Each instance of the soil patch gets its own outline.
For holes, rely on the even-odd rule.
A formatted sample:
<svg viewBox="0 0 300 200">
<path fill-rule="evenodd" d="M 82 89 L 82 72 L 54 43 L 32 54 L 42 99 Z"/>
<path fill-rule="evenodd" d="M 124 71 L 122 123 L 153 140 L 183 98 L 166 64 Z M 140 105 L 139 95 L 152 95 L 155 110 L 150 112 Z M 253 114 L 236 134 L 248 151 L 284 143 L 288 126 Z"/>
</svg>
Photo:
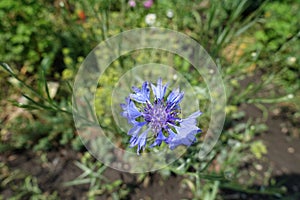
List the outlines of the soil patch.
<svg viewBox="0 0 300 200">
<path fill-rule="evenodd" d="M 30 175 L 37 178 L 38 184 L 43 193 L 51 194 L 56 190 L 60 199 L 76 200 L 87 199 L 87 193 L 90 185 L 67 186 L 63 186 L 63 183 L 73 180 L 83 172 L 74 164 L 74 161 L 79 160 L 81 156 L 81 153 L 65 149 L 61 149 L 61 150 L 49 152 L 46 154 L 36 153 L 29 151 L 24 151 L 8 152 L 0 156 L 0 162 L 4 163 L 8 166 L 10 171 L 18 170 L 25 174 Z M 187 191 L 180 190 L 180 184 L 181 178 L 175 175 L 171 175 L 168 179 L 163 179 L 158 173 L 150 173 L 146 180 L 139 182 L 137 174 L 131 174 L 117 171 L 108 167 L 104 173 L 105 177 L 112 181 L 120 180 L 130 188 L 130 193 L 127 198 L 132 200 L 139 199 L 156 199 L 169 200 L 187 198 L 191 197 L 191 194 L 186 192 Z M 6 198 L 10 197 L 15 194 L 9 187 L 7 188 L 0 188 L 2 195 Z M 100 200 L 105 199 L 111 199 L 110 194 L 106 194 L 95 198 Z M 22 179 L 20 179 L 15 182 L 16 185 L 21 184 Z"/>
</svg>

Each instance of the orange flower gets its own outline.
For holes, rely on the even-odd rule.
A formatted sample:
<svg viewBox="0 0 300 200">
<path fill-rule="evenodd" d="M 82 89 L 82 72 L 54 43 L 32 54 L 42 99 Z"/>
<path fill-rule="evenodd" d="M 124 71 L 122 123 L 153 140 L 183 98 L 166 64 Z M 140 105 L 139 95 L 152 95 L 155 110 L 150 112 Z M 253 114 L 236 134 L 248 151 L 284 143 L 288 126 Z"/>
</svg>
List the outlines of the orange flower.
<svg viewBox="0 0 300 200">
<path fill-rule="evenodd" d="M 86 16 L 83 10 L 79 10 L 78 12 L 78 16 L 80 20 L 85 21 L 86 20 Z"/>
</svg>

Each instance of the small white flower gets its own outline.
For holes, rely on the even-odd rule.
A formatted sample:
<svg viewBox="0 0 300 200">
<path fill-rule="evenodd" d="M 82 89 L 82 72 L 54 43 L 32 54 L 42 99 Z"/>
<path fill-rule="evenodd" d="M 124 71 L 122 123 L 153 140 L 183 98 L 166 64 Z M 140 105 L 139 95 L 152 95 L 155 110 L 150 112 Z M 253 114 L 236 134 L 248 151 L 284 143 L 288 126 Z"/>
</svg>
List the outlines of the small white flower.
<svg viewBox="0 0 300 200">
<path fill-rule="evenodd" d="M 147 14 L 145 18 L 145 23 L 150 26 L 154 25 L 154 24 L 156 20 L 156 14 L 150 13 L 151 14 Z"/>
<path fill-rule="evenodd" d="M 287 63 L 290 65 L 292 65 L 296 62 L 297 58 L 295 57 L 288 57 L 287 59 Z"/>
<path fill-rule="evenodd" d="M 60 7 L 64 7 L 65 5 L 63 1 L 60 1 L 59 4 Z"/>
<path fill-rule="evenodd" d="M 169 19 L 173 18 L 174 15 L 172 10 L 168 10 L 166 14 L 168 18 L 171 18 Z"/>
<path fill-rule="evenodd" d="M 252 52 L 251 55 L 252 57 L 256 57 L 257 55 L 257 53 L 256 52 Z"/>
<path fill-rule="evenodd" d="M 173 80 L 177 80 L 178 77 L 177 74 L 174 74 L 173 76 Z"/>
</svg>

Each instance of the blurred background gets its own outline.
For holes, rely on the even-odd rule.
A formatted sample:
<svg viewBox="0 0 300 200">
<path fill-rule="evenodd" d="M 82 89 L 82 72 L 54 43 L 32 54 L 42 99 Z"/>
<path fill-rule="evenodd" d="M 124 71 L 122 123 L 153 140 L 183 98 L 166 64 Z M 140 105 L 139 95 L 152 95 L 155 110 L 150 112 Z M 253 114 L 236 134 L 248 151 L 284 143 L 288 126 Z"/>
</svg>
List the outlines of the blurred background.
<svg viewBox="0 0 300 200">
<path fill-rule="evenodd" d="M 251 1 L 205 0 L 180 1 L 172 0 L 77 0 L 57 0 L 53 1 L 37 0 L 0 0 L 0 82 L 1 86 L 0 95 L 0 199 L 146 199 L 195 199 L 199 200 L 230 199 L 300 199 L 300 68 L 300 0 Z M 209 113 L 204 113 L 198 124 L 205 131 L 197 137 L 199 142 L 189 148 L 183 156 L 171 165 L 161 170 L 149 173 L 135 174 L 120 172 L 105 166 L 90 155 L 81 142 L 73 123 L 71 102 L 73 81 L 78 69 L 90 51 L 99 43 L 110 37 L 127 30 L 152 26 L 166 28 L 186 34 L 202 45 L 216 63 L 224 81 L 227 96 L 226 119 L 222 134 L 217 144 L 204 160 L 199 163 L 198 156 L 199 147 L 205 135 L 210 117 Z M 132 52 L 114 61 L 102 76 L 96 89 L 96 111 L 101 126 L 115 137 L 120 146 L 128 144 L 128 135 L 117 127 L 109 111 L 111 102 L 111 91 L 123 73 L 138 64 L 145 64 L 150 62 L 163 63 L 171 63 L 195 89 L 200 108 L 205 107 L 210 100 L 207 87 L 190 63 L 179 56 L 166 52 L 148 49 Z"/>
</svg>

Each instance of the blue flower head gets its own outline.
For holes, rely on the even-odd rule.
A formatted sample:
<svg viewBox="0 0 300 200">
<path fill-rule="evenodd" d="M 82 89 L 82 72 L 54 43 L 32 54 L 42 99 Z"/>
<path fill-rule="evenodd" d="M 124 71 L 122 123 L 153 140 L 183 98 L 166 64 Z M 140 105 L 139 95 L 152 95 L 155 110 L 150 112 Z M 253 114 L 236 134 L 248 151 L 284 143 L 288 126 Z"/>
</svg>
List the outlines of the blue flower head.
<svg viewBox="0 0 300 200">
<path fill-rule="evenodd" d="M 185 119 L 181 119 L 179 116 L 181 109 L 179 104 L 182 100 L 185 94 L 179 90 L 179 88 L 172 91 L 167 95 L 166 94 L 168 84 L 162 85 L 162 79 L 159 78 L 156 85 L 144 82 L 141 88 L 132 86 L 133 93 L 126 98 L 126 103 L 121 105 L 123 112 L 120 114 L 127 119 L 132 126 L 128 133 L 131 137 L 129 142 L 131 147 L 137 146 L 137 154 L 146 148 L 147 140 L 152 141 L 152 143 L 149 147 L 151 148 L 156 146 L 160 146 L 163 142 L 169 145 L 169 148 L 172 150 L 181 145 L 189 146 L 195 142 L 197 133 L 201 132 L 201 129 L 197 127 L 197 122 L 196 118 L 203 114 L 198 110 Z M 150 100 L 150 84 L 153 93 L 154 99 Z"/>
</svg>

